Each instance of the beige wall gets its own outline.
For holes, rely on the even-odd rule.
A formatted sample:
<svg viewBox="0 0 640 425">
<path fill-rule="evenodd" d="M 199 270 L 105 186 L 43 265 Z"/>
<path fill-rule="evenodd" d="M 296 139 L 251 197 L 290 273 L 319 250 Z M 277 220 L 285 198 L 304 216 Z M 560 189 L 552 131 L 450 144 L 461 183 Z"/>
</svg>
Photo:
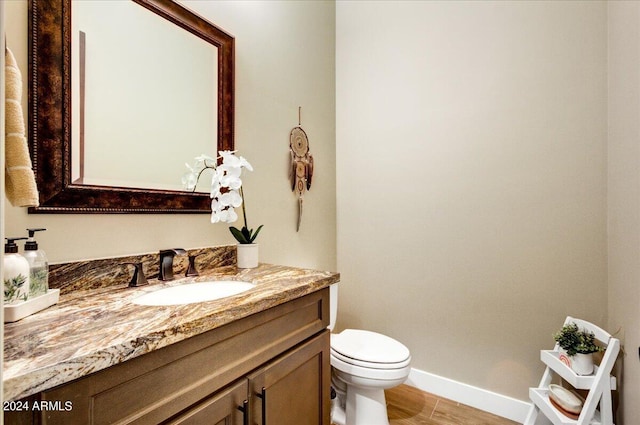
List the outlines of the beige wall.
<svg viewBox="0 0 640 425">
<path fill-rule="evenodd" d="M 609 326 L 611 330 L 621 329 L 619 335 L 626 350 L 626 355 L 623 359 L 624 368 L 621 383 L 621 392 L 623 420 L 616 423 L 635 424 L 640 416 L 640 364 L 637 351 L 640 344 L 640 226 L 640 31 L 640 2 L 610 2 L 608 6 L 609 24 L 609 133 L 608 166 L 608 217 L 609 249 L 608 279 L 609 291 Z"/>
<path fill-rule="evenodd" d="M 338 238 L 338 267 L 342 275 L 338 327 L 362 327 L 387 334 L 405 343 L 412 350 L 414 368 L 527 401 L 529 387 L 538 383 L 543 369 L 539 361 L 539 349 L 553 346 L 552 334 L 569 314 L 607 326 L 606 249 L 607 23 L 605 2 L 367 2 L 336 2 L 336 75 Z"/>
<path fill-rule="evenodd" d="M 335 75 L 334 71 L 335 5 L 332 1 L 303 3 L 293 2 L 193 2 L 183 2 L 236 37 L 236 147 L 254 166 L 255 171 L 246 176 L 245 187 L 249 224 L 254 227 L 264 223 L 264 228 L 259 238 L 261 261 L 332 270 L 336 269 L 335 246 Z M 195 247 L 234 243 L 225 224 L 210 225 L 207 215 L 28 215 L 24 209 L 14 208 L 6 203 L 6 234 L 22 235 L 27 227 L 45 227 L 49 230 L 40 235 L 39 241 L 53 262 L 147 252 L 169 247 Z M 291 191 L 288 181 L 288 148 L 290 129 L 298 124 L 298 106 L 302 106 L 303 126 L 307 132 L 315 162 L 314 186 L 305 196 L 304 218 L 300 232 L 296 233 L 297 199 Z M 23 0 L 6 2 L 7 40 L 25 74 L 27 67 L 27 2 Z M 25 111 L 27 92 L 25 79 Z"/>
</svg>

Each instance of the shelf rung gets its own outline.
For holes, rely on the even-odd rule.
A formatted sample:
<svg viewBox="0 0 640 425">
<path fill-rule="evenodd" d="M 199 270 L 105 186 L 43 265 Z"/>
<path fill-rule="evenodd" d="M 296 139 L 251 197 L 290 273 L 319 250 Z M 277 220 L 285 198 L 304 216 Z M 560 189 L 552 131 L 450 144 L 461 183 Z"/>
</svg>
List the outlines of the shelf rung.
<svg viewBox="0 0 640 425">
<path fill-rule="evenodd" d="M 548 396 L 548 389 L 544 388 L 529 388 L 529 395 L 531 400 L 550 421 L 555 425 L 577 425 L 578 421 L 570 418 L 558 411 L 551 403 Z M 600 414 L 598 410 L 595 411 L 594 418 L 588 423 L 591 425 L 601 425 Z"/>
<path fill-rule="evenodd" d="M 597 365 L 592 375 L 584 376 L 578 375 L 568 366 L 560 360 L 560 353 L 555 350 L 541 350 L 540 357 L 541 361 L 544 363 L 564 379 L 576 389 L 590 389 L 594 383 Z"/>
<path fill-rule="evenodd" d="M 594 365 L 594 371 L 592 375 L 585 376 L 577 375 L 573 370 L 560 360 L 560 353 L 555 350 L 541 350 L 540 359 L 544 363 L 564 379 L 576 389 L 590 389 L 594 382 L 596 374 L 598 370 L 598 366 Z M 617 381 L 615 376 L 610 375 L 610 390 L 617 390 Z"/>
</svg>

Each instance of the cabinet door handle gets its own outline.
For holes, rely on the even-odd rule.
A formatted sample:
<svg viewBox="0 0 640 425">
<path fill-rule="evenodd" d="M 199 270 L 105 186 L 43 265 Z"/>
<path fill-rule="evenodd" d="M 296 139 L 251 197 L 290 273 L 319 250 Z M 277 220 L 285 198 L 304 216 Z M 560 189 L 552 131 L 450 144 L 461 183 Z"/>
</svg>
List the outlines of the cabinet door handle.
<svg viewBox="0 0 640 425">
<path fill-rule="evenodd" d="M 244 400 L 242 405 L 237 407 L 237 409 L 241 411 L 243 414 L 243 425 L 249 425 L 249 417 L 248 400 Z"/>
<path fill-rule="evenodd" d="M 262 425 L 267 425 L 266 422 L 266 388 L 262 386 L 261 393 L 257 393 L 256 396 L 262 400 Z"/>
</svg>

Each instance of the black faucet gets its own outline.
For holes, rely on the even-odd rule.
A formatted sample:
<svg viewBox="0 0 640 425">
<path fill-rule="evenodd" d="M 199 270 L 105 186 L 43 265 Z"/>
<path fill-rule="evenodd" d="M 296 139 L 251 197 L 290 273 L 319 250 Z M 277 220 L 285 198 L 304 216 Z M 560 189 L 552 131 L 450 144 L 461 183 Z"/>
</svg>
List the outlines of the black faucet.
<svg viewBox="0 0 640 425">
<path fill-rule="evenodd" d="M 173 259 L 175 255 L 182 255 L 186 254 L 186 250 L 179 248 L 174 249 L 160 250 L 159 254 L 160 258 L 159 271 L 158 279 L 164 281 L 169 281 L 174 279 L 173 266 Z"/>
</svg>

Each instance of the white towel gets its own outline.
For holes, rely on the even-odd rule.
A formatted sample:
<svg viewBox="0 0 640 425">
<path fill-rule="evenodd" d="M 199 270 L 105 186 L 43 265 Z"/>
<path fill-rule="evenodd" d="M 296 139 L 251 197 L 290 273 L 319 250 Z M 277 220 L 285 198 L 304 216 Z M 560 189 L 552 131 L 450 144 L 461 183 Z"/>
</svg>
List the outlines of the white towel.
<svg viewBox="0 0 640 425">
<path fill-rule="evenodd" d="M 25 133 L 24 117 L 21 104 L 22 90 L 22 76 L 11 51 L 5 47 L 5 162 L 5 188 L 7 197 L 13 206 L 28 207 L 39 205 L 39 198 Z"/>
</svg>

